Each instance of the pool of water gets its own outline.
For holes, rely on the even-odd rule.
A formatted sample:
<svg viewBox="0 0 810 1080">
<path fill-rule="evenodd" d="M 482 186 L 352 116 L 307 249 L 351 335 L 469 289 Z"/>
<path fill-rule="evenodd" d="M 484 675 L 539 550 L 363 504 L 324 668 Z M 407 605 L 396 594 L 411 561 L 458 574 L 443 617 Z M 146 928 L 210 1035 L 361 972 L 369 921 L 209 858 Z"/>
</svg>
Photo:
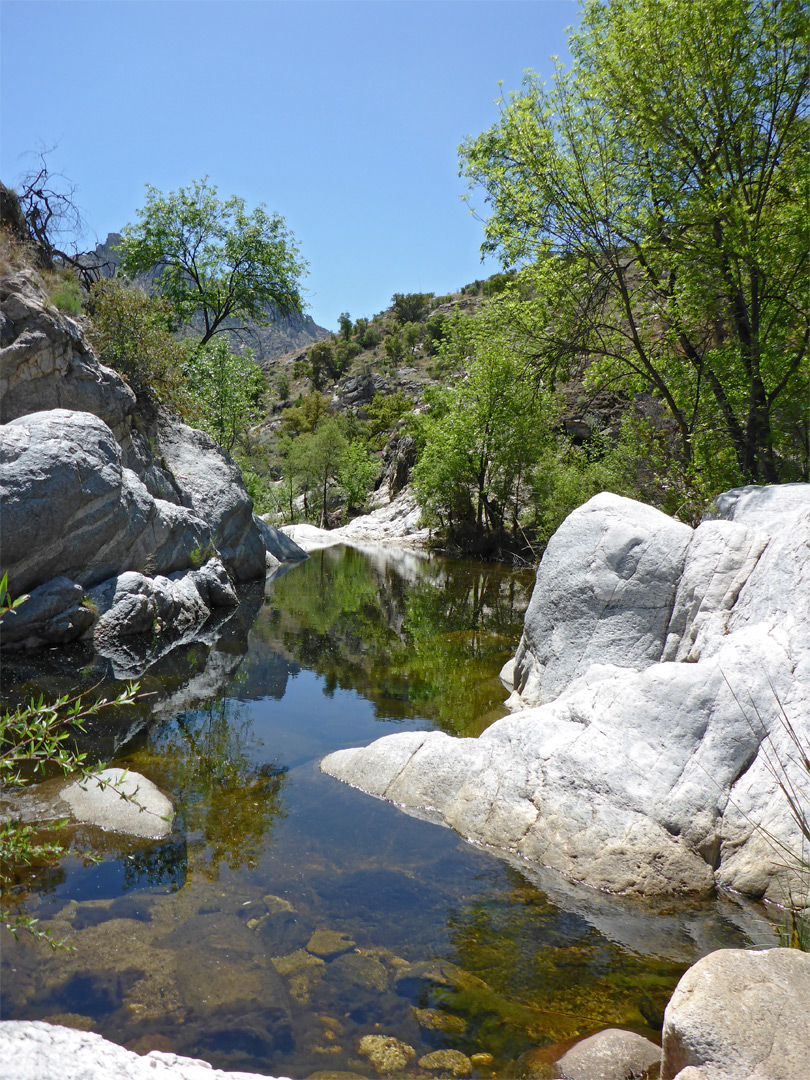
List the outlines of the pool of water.
<svg viewBox="0 0 810 1080">
<path fill-rule="evenodd" d="M 149 777 L 172 799 L 177 811 L 170 837 L 151 843 L 76 827 L 65 859 L 19 878 L 14 899 L 73 948 L 65 953 L 27 939 L 2 939 L 2 1018 L 42 1019 L 93 1030 L 136 1050 L 162 1049 L 206 1059 L 215 1066 L 294 1078 L 383 1075 L 391 1063 L 377 1057 L 367 1035 L 390 1036 L 406 1076 L 449 1074 L 452 1059 L 426 1056 L 447 1049 L 467 1055 L 467 1076 L 543 1077 L 565 1042 L 606 1026 L 626 1026 L 656 1039 L 667 999 L 684 968 L 711 948 L 760 942 L 769 929 L 758 911 L 729 898 L 696 905 L 642 906 L 569 886 L 558 876 L 508 864 L 441 827 L 403 814 L 318 772 L 317 760 L 335 748 L 363 744 L 391 731 L 439 727 L 454 734 L 473 736 L 505 713 L 498 671 L 516 647 L 533 575 L 495 566 L 423 557 L 419 554 L 330 548 L 248 596 L 212 642 L 181 646 L 154 662 L 140 681 L 148 697 L 126 716 L 103 719 L 93 734 L 95 748 Z M 110 662 L 67 651 L 54 660 L 47 687 L 59 693 L 82 665 L 86 680 L 110 673 Z M 31 671 L 17 673 L 22 682 L 37 685 Z"/>
</svg>

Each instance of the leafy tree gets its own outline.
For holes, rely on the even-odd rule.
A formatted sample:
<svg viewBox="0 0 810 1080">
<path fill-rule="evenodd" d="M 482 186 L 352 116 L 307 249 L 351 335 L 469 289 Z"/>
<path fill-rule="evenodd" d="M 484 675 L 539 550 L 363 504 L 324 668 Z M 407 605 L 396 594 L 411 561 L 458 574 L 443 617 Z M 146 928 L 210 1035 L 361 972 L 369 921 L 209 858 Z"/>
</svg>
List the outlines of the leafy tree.
<svg viewBox="0 0 810 1080">
<path fill-rule="evenodd" d="M 192 416 L 193 409 L 185 387 L 184 368 L 187 358 L 187 347 L 170 334 L 172 310 L 164 299 L 148 296 L 140 289 L 126 287 L 119 279 L 103 278 L 91 287 L 89 304 L 90 318 L 87 328 L 87 336 L 104 363 L 121 373 L 139 394 L 149 390 L 160 400 L 171 405 L 188 418 Z"/>
<path fill-rule="evenodd" d="M 339 337 L 348 342 L 351 338 L 353 326 L 351 318 L 348 312 L 343 312 L 338 316 L 339 332 Z"/>
<path fill-rule="evenodd" d="M 190 353 L 187 363 L 186 376 L 189 388 L 198 405 L 197 424 L 210 434 L 227 451 L 233 450 L 238 438 L 265 413 L 261 403 L 268 387 L 263 371 L 254 363 L 250 349 L 240 353 L 230 352 L 226 340 L 218 338 Z"/>
<path fill-rule="evenodd" d="M 305 494 L 312 488 L 317 488 L 320 495 L 320 527 L 325 527 L 327 519 L 327 501 L 329 482 L 337 479 L 347 445 L 347 441 L 342 431 L 340 422 L 334 416 L 322 421 L 311 434 L 299 436 L 290 449 L 288 460 L 292 472 L 298 476 Z"/>
<path fill-rule="evenodd" d="M 402 358 L 404 354 L 404 348 L 402 339 L 399 333 L 395 331 L 385 336 L 385 351 L 387 359 L 393 363 L 398 363 Z"/>
<path fill-rule="evenodd" d="M 457 320 L 443 351 L 456 353 L 452 363 L 464 362 L 469 374 L 456 386 L 438 393 L 433 400 L 431 410 L 420 424 L 424 447 L 411 478 L 422 506 L 458 537 L 463 532 L 499 534 L 509 527 L 516 533 L 527 492 L 526 480 L 549 436 L 547 416 L 548 406 L 531 380 L 526 378 L 523 364 L 502 334 L 498 334 L 491 318 Z"/>
<path fill-rule="evenodd" d="M 391 299 L 395 319 L 398 324 L 422 321 L 429 309 L 434 293 L 411 293 L 407 294 L 395 293 Z"/>
<path fill-rule="evenodd" d="M 548 380 L 567 375 L 580 357 L 590 361 L 589 379 L 598 386 L 622 382 L 628 392 L 651 388 L 676 421 L 684 463 L 720 484 L 735 480 L 775 480 L 808 475 L 808 324 L 807 94 L 810 83 L 804 4 L 791 0 L 585 0 L 581 29 L 571 38 L 572 70 L 558 72 L 551 90 L 527 75 L 522 92 L 509 96 L 494 127 L 461 147 L 463 169 L 472 185 L 482 185 L 490 209 L 484 248 L 501 253 L 507 265 L 532 264 L 523 274 L 537 295 L 533 331 L 538 365 Z"/>
<path fill-rule="evenodd" d="M 379 463 L 365 448 L 360 440 L 354 440 L 346 444 L 337 471 L 337 480 L 347 499 L 347 510 L 352 510 L 363 505 L 372 485 L 380 470 Z"/>
<path fill-rule="evenodd" d="M 402 329 L 401 335 L 404 348 L 408 350 L 413 358 L 422 337 L 422 327 L 417 323 L 412 322 L 405 325 Z"/>
<path fill-rule="evenodd" d="M 303 310 L 299 281 L 307 268 L 281 215 L 268 213 L 262 204 L 249 213 L 243 199 L 235 196 L 224 201 L 217 198 L 217 189 L 204 179 L 167 195 L 147 184 L 147 205 L 139 211 L 140 221 L 125 228 L 120 248 L 122 272 L 130 276 L 157 271 L 158 285 L 182 322 L 187 323 L 200 314 L 204 328 L 202 344 L 229 328 L 224 323 L 230 319 L 251 319 L 263 325 L 270 321 L 269 309 L 276 314 L 290 314 Z"/>
<path fill-rule="evenodd" d="M 373 449 L 381 450 L 391 433 L 402 417 L 413 412 L 413 403 L 405 392 L 398 390 L 391 393 L 377 393 L 365 408 L 366 422 L 363 437 L 367 445 Z"/>
<path fill-rule="evenodd" d="M 323 393 L 313 392 L 303 397 L 300 403 L 284 411 L 282 418 L 282 428 L 285 434 L 294 436 L 302 434 L 310 433 L 315 429 L 327 412 L 330 404 L 329 400 Z"/>
</svg>

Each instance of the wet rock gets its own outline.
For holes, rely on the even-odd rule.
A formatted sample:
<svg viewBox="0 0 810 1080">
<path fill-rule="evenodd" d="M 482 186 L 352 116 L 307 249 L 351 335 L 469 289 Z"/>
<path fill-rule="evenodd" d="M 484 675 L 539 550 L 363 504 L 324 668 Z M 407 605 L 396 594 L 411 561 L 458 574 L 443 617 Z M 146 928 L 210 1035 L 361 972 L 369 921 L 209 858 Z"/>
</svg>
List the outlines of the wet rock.
<svg viewBox="0 0 810 1080">
<path fill-rule="evenodd" d="M 311 997 L 313 989 L 322 979 L 326 970 L 326 962 L 302 949 L 281 957 L 273 957 L 272 962 L 278 972 L 287 979 L 290 993 L 293 998 L 301 1004 L 307 1004 Z"/>
<path fill-rule="evenodd" d="M 137 773 L 121 769 L 106 769 L 83 780 L 73 782 L 61 790 L 60 798 L 67 805 L 74 820 L 93 824 L 103 829 L 153 839 L 163 838 L 170 833 L 174 814 L 173 805 L 153 783 Z"/>
<path fill-rule="evenodd" d="M 19 646 L 31 648 L 41 644 L 61 644 L 74 640 L 93 624 L 94 616 L 90 609 L 82 603 L 86 592 L 82 586 L 64 576 L 59 576 L 32 590 L 23 604 L 0 616 L 0 631 L 4 647 Z"/>
<path fill-rule="evenodd" d="M 619 1029 L 607 1029 L 582 1040 L 564 1054 L 558 1062 L 562 1075 L 568 1080 L 658 1080 L 661 1064 L 661 1048 L 647 1039 L 637 1034 Z"/>
<path fill-rule="evenodd" d="M 438 1072 L 445 1076 L 451 1076 L 455 1077 L 468 1076 L 472 1070 L 472 1060 L 459 1051 L 446 1049 L 432 1052 L 420 1058 L 418 1062 L 419 1066 L 432 1072 Z"/>
<path fill-rule="evenodd" d="M 348 953 L 337 957 L 329 966 L 329 975 L 331 979 L 365 989 L 382 993 L 388 988 L 389 980 L 389 974 L 384 965 L 373 957 L 360 955 L 356 953 Z"/>
<path fill-rule="evenodd" d="M 793 949 L 754 951 L 728 949 L 710 953 L 691 967 L 681 979 L 666 1010 L 663 1037 L 662 1080 L 685 1077 L 681 1071 L 694 1066 L 696 1075 L 716 1076 L 728 1080 L 745 1080 L 749 1077 L 766 1077 L 781 1080 L 807 1080 L 810 1054 L 810 955 Z"/>
<path fill-rule="evenodd" d="M 470 1059 L 472 1064 L 477 1067 L 486 1067 L 492 1065 L 494 1062 L 494 1058 L 492 1054 L 484 1052 L 480 1052 L 471 1055 Z"/>
<path fill-rule="evenodd" d="M 420 961 L 398 969 L 394 980 L 398 990 L 412 997 L 420 988 L 435 986 L 464 990 L 492 993 L 490 989 L 484 981 L 447 961 Z"/>
<path fill-rule="evenodd" d="M 353 949 L 356 943 L 346 934 L 321 927 L 312 935 L 306 947 L 308 952 L 325 960 L 330 960 Z"/>
<path fill-rule="evenodd" d="M 438 1009 L 412 1007 L 412 1013 L 418 1024 L 426 1030 L 437 1030 L 456 1035 L 463 1035 L 467 1028 L 467 1023 L 460 1017 Z"/>
<path fill-rule="evenodd" d="M 358 1045 L 358 1052 L 369 1060 L 373 1067 L 381 1074 L 394 1074 L 403 1071 L 410 1061 L 416 1057 L 414 1049 L 409 1045 L 391 1036 L 377 1035 L 367 1035 L 360 1039 Z"/>
</svg>

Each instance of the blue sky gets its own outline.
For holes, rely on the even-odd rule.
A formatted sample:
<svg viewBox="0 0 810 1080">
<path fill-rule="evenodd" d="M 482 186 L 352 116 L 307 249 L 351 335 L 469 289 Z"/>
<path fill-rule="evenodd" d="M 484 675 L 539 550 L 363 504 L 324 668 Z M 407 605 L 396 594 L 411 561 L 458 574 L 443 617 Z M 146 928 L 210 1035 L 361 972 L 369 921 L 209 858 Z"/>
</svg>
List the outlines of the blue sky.
<svg viewBox="0 0 810 1080">
<path fill-rule="evenodd" d="M 241 195 L 251 207 L 260 201 L 284 216 L 310 266 L 305 285 L 310 312 L 318 323 L 334 330 L 340 311 L 366 317 L 386 307 L 393 292 L 448 292 L 499 267 L 480 263 L 481 228 L 460 199 L 466 184 L 458 177 L 457 148 L 465 136 L 478 134 L 496 121 L 498 88 L 517 89 L 526 68 L 551 78 L 553 54 L 567 61 L 565 28 L 578 20 L 575 0 L 108 0 L 3 0 L 0 10 L 0 167 L 4 183 L 14 183 L 33 161 L 25 152 L 56 145 L 48 164 L 72 179 L 91 231 L 88 243 L 134 220 L 147 182 L 166 192 L 207 175 L 222 196 Z"/>
</svg>

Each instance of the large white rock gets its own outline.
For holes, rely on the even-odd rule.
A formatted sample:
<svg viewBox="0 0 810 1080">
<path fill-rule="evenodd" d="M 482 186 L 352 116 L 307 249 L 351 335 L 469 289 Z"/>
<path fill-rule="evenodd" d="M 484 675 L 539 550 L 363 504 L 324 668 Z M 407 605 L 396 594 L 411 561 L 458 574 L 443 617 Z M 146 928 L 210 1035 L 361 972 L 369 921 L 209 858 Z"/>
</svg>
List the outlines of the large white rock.
<svg viewBox="0 0 810 1080">
<path fill-rule="evenodd" d="M 646 895 L 710 891 L 718 882 L 749 894 L 784 901 L 794 873 L 784 851 L 801 851 L 801 834 L 779 783 L 780 762 L 807 806 L 810 780 L 799 761 L 784 718 L 807 746 L 810 742 L 810 485 L 792 485 L 775 495 L 772 489 L 746 489 L 725 495 L 720 507 L 735 520 L 709 520 L 693 530 L 639 504 L 610 495 L 599 495 L 570 515 L 552 541 L 542 561 L 514 668 L 516 713 L 493 724 L 477 739 L 456 739 L 439 732 L 393 734 L 365 748 L 339 751 L 323 759 L 322 770 L 410 811 L 443 821 L 471 840 L 532 865 L 556 869 L 576 881 L 615 893 Z"/>
<path fill-rule="evenodd" d="M 106 1040 L 97 1033 L 75 1030 L 38 1021 L 0 1021 L 0 1080 L 153 1080 L 269 1080 L 256 1074 L 241 1072 L 228 1072 L 214 1069 L 205 1061 L 157 1051 L 141 1056 Z"/>
<path fill-rule="evenodd" d="M 703 957 L 683 975 L 665 1011 L 661 1080 L 686 1080 L 690 1076 L 726 1080 L 806 1080 L 810 1074 L 810 955 L 791 949 L 775 949 L 766 951 L 720 950 Z"/>
</svg>

